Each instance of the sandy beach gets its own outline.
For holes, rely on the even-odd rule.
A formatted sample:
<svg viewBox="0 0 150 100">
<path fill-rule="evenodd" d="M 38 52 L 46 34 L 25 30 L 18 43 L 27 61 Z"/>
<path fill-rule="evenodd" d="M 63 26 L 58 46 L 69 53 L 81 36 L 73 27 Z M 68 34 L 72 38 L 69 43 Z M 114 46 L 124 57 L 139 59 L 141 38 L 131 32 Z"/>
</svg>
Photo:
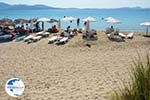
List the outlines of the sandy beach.
<svg viewBox="0 0 150 100">
<path fill-rule="evenodd" d="M 126 39 L 126 42 L 122 42 L 120 43 L 109 41 L 106 36 L 103 32 L 98 32 L 98 41 L 89 42 L 82 40 L 81 34 L 80 34 L 72 39 L 66 44 L 61 46 L 57 46 L 52 44 L 48 44 L 48 39 L 43 39 L 37 43 L 27 44 L 23 42 L 15 42 L 1 43 L 0 46 L 0 100 L 108 100 L 112 90 L 117 89 L 120 83 L 125 83 L 129 81 L 129 73 L 128 71 L 133 63 L 132 64 L 132 60 L 139 55 L 145 56 L 150 49 L 150 39 L 146 38 L 139 34 L 138 34 L 131 40 Z M 18 98 L 13 98 L 7 95 L 5 91 L 5 84 L 8 79 L 14 76 L 18 77 L 22 79 L 26 87 L 23 95 Z M 85 46 L 86 43 L 91 44 L 91 49 Z"/>
</svg>

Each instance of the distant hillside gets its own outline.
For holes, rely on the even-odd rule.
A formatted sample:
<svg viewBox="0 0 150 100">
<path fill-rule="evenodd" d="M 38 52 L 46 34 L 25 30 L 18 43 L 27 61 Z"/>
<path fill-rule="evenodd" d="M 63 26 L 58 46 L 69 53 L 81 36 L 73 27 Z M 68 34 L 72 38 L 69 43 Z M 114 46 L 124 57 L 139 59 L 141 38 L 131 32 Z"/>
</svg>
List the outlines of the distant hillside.
<svg viewBox="0 0 150 100">
<path fill-rule="evenodd" d="M 47 9 L 80 9 L 78 8 L 59 8 L 51 7 L 44 5 L 31 5 L 33 6 L 29 5 L 21 4 L 15 5 L 11 5 L 6 3 L 0 2 L 0 10 L 32 10 Z M 121 8 L 82 8 L 85 9 L 89 10 L 87 9 L 92 10 L 90 9 L 95 10 L 93 9 L 98 10 L 107 10 L 108 9 L 108 10 L 112 9 L 117 10 L 150 10 L 150 8 L 146 8 L 136 7 L 123 7 Z"/>
<path fill-rule="evenodd" d="M 59 9 L 57 8 L 51 7 L 43 5 L 35 5 L 31 6 L 22 4 L 18 5 L 11 5 L 4 3 L 0 3 L 0 10 L 10 10 L 8 9 L 13 10 L 32 10 L 45 9 Z"/>
<path fill-rule="evenodd" d="M 11 7 L 11 5 L 4 3 L 0 3 L 0 9 L 7 9 Z"/>
</svg>

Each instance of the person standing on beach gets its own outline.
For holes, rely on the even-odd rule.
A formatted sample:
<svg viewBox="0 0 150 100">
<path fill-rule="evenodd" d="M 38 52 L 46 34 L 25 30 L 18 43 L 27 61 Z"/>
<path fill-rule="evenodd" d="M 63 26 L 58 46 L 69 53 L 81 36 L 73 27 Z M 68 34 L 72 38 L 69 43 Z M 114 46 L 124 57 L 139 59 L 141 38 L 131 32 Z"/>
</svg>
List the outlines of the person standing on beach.
<svg viewBox="0 0 150 100">
<path fill-rule="evenodd" d="M 27 23 L 26 25 L 26 33 L 29 34 L 30 29 Z"/>
<path fill-rule="evenodd" d="M 44 31 L 44 22 L 42 22 L 42 31 Z"/>
<path fill-rule="evenodd" d="M 80 22 L 80 18 L 78 18 L 77 21 L 77 26 L 79 29 Z"/>
</svg>

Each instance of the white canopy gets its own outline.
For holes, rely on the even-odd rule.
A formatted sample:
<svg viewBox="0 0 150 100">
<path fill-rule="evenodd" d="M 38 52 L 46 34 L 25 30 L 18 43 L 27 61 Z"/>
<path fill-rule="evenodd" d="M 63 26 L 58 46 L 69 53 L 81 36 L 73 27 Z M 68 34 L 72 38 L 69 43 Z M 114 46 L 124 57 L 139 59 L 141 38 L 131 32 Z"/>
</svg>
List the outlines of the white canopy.
<svg viewBox="0 0 150 100">
<path fill-rule="evenodd" d="M 48 18 L 46 18 L 42 17 L 44 18 L 40 18 L 36 21 L 39 22 L 47 22 L 52 20 Z"/>
<path fill-rule="evenodd" d="M 144 22 L 139 25 L 144 26 L 146 27 L 146 35 L 148 35 L 148 27 L 150 27 L 150 22 Z"/>
<path fill-rule="evenodd" d="M 139 25 L 143 26 L 150 26 L 150 22 L 144 22 Z"/>
<path fill-rule="evenodd" d="M 107 23 L 111 23 L 116 24 L 114 23 L 118 24 L 116 23 L 121 23 L 121 21 L 112 17 L 109 17 L 104 19 Z"/>
<path fill-rule="evenodd" d="M 65 17 L 59 20 L 63 22 L 75 21 L 77 19 L 71 16 L 69 17 Z"/>
<path fill-rule="evenodd" d="M 97 20 L 93 17 L 90 16 L 82 20 L 85 22 L 89 21 L 90 22 L 95 22 Z"/>
</svg>

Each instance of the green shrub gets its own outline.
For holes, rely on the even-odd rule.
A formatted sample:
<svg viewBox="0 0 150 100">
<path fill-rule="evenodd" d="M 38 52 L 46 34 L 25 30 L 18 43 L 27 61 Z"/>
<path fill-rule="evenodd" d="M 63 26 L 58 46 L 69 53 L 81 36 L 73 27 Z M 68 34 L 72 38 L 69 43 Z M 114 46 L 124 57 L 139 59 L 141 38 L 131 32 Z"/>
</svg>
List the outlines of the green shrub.
<svg viewBox="0 0 150 100">
<path fill-rule="evenodd" d="M 124 85 L 118 89 L 120 90 L 118 91 L 114 91 L 114 93 L 111 99 L 112 100 L 150 100 L 150 59 L 149 55 L 147 55 L 146 60 L 145 62 L 144 62 L 139 59 L 135 61 L 134 62 L 134 67 L 133 65 L 130 71 L 131 73 L 131 82 L 130 82 L 126 85 Z"/>
</svg>

